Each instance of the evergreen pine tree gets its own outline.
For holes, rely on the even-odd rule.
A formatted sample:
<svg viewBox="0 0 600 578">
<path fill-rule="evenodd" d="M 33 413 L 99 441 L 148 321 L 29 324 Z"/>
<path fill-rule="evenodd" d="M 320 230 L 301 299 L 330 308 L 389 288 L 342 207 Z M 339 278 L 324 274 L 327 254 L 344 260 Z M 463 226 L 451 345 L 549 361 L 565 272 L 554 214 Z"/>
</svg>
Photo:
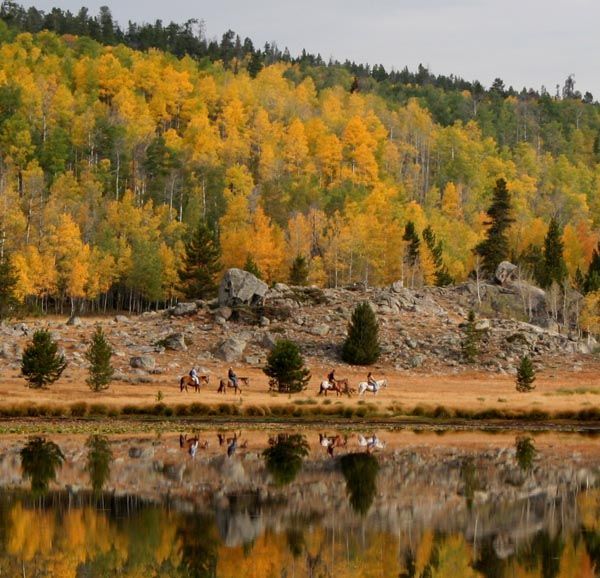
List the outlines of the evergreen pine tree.
<svg viewBox="0 0 600 578">
<path fill-rule="evenodd" d="M 482 268 L 484 272 L 491 276 L 495 273 L 497 266 L 509 256 L 509 246 L 507 234 L 508 229 L 512 223 L 510 194 L 508 190 L 504 179 L 499 179 L 494 190 L 492 203 L 487 211 L 489 219 L 486 223 L 488 227 L 486 238 L 476 246 L 475 251 L 482 259 Z"/>
<path fill-rule="evenodd" d="M 309 271 L 308 264 L 305 257 L 301 255 L 297 255 L 293 262 L 290 270 L 289 281 L 291 285 L 304 286 L 308 284 L 308 277 Z"/>
<path fill-rule="evenodd" d="M 88 450 L 86 469 L 89 475 L 92 489 L 95 494 L 99 494 L 110 475 L 110 469 L 113 456 L 109 441 L 105 436 L 99 435 L 91 435 L 86 442 L 86 446 Z"/>
<path fill-rule="evenodd" d="M 526 354 L 521 360 L 520 364 L 517 370 L 516 383 L 516 389 L 520 392 L 527 392 L 535 389 L 534 380 L 535 382 L 535 370 L 529 357 Z"/>
<path fill-rule="evenodd" d="M 303 358 L 298 347 L 294 342 L 287 340 L 278 340 L 267 358 L 267 363 L 263 371 L 268 376 L 277 381 L 279 392 L 293 393 L 301 391 L 306 388 L 310 377 L 310 372 L 305 366 Z"/>
<path fill-rule="evenodd" d="M 562 232 L 558 223 L 553 217 L 550 222 L 549 227 L 544 244 L 544 253 L 543 266 L 541 272 L 541 277 L 538 281 L 542 287 L 547 288 L 554 283 L 560 286 L 567 275 L 567 269 L 563 255 L 563 251 Z"/>
<path fill-rule="evenodd" d="M 257 278 L 262 280 L 262 274 L 258 266 L 250 254 L 249 254 L 244 265 L 244 270 L 252 274 Z"/>
<path fill-rule="evenodd" d="M 597 291 L 600 289 L 600 242 L 598 246 L 593 252 L 591 261 L 584 282 L 583 287 L 584 293 L 589 293 Z"/>
<path fill-rule="evenodd" d="M 202 298 L 211 297 L 215 294 L 217 289 L 216 278 L 221 268 L 220 258 L 221 254 L 220 248 L 214 234 L 204 221 L 200 221 L 190 240 L 186 244 L 183 269 L 179 273 L 183 292 L 187 298 Z"/>
<path fill-rule="evenodd" d="M 56 470 L 64 464 L 65 457 L 60 448 L 57 444 L 51 441 L 47 441 L 44 437 L 34 437 L 28 441 L 26 445 L 22 448 L 20 454 L 23 477 L 31 479 L 31 490 L 35 496 L 47 493 L 50 481 L 56 480 Z"/>
<path fill-rule="evenodd" d="M 379 357 L 381 353 L 378 336 L 379 328 L 377 319 L 373 311 L 368 303 L 361 303 L 355 309 L 349 324 L 348 335 L 343 345 L 342 352 L 342 358 L 345 362 L 356 365 L 372 365 Z"/>
<path fill-rule="evenodd" d="M 7 318 L 14 312 L 18 304 L 18 301 L 15 296 L 15 291 L 17 283 L 17 278 L 15 270 L 11 263 L 9 258 L 5 254 L 4 258 L 0 259 L 0 320 Z"/>
<path fill-rule="evenodd" d="M 443 245 L 441 241 L 437 241 L 436 236 L 430 225 L 423 230 L 423 238 L 432 255 L 435 268 L 435 285 L 439 287 L 449 285 L 453 283 L 453 278 L 449 273 L 443 261 Z"/>
<path fill-rule="evenodd" d="M 113 377 L 114 369 L 111 364 L 111 358 L 113 353 L 113 349 L 107 341 L 101 327 L 97 326 L 91 342 L 85 356 L 90 365 L 87 383 L 92 391 L 98 392 L 107 388 Z"/>
<path fill-rule="evenodd" d="M 474 311 L 470 310 L 468 314 L 467 322 L 464 328 L 464 337 L 461 344 L 461 347 L 464 360 L 468 363 L 474 363 L 479 352 L 480 333 L 476 326 L 476 317 Z"/>
<path fill-rule="evenodd" d="M 420 251 L 420 240 L 416 231 L 414 223 L 411 221 L 406 222 L 403 239 L 407 244 L 407 259 L 409 267 L 415 267 L 418 262 Z"/>
<path fill-rule="evenodd" d="M 39 330 L 34 333 L 32 341 L 25 349 L 22 356 L 21 369 L 21 373 L 29 383 L 29 387 L 34 388 L 41 388 L 53 383 L 58 380 L 66 367 L 67 363 L 63 355 L 58 353 L 58 344 L 53 340 L 49 331 L 45 330 Z"/>
</svg>

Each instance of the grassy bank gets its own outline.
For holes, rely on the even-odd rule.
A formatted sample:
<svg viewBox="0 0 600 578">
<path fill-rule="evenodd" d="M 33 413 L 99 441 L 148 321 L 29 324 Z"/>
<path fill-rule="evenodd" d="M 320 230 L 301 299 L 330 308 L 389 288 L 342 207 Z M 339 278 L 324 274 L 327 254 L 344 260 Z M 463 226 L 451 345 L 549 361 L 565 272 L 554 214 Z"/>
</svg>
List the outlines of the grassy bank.
<svg viewBox="0 0 600 578">
<path fill-rule="evenodd" d="M 392 403 L 387 405 L 364 402 L 357 405 L 349 405 L 342 402 L 318 403 L 314 399 L 306 398 L 283 404 L 261 404 L 219 403 L 213 404 L 197 402 L 185 404 L 167 404 L 160 402 L 152 404 L 128 404 L 119 406 L 100 403 L 79 402 L 61 405 L 53 404 L 20 404 L 0 406 L 0 418 L 103 418 L 107 419 L 125 417 L 198 418 L 243 418 L 250 421 L 271 418 L 301 420 L 315 420 L 333 418 L 340 420 L 402 420 L 417 418 L 443 422 L 450 420 L 471 421 L 512 421 L 545 422 L 556 420 L 600 424 L 600 406 L 576 410 L 547 411 L 540 409 L 522 409 L 498 408 L 476 409 L 455 408 L 443 406 L 417 405 L 411 408 Z"/>
</svg>

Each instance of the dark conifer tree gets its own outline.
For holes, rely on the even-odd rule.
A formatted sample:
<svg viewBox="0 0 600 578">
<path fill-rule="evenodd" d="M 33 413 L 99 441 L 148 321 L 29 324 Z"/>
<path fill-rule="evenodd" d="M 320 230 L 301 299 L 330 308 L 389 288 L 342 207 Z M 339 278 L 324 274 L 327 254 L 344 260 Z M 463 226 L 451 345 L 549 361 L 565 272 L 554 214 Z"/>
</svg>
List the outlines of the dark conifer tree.
<svg viewBox="0 0 600 578">
<path fill-rule="evenodd" d="M 87 383 L 92 391 L 97 392 L 107 388 L 113 377 L 114 373 L 114 369 L 111 364 L 111 358 L 113 353 L 113 349 L 108 342 L 101 327 L 97 326 L 91 342 L 85 356 L 90 365 Z"/>
<path fill-rule="evenodd" d="M 497 266 L 504 260 L 508 258 L 509 252 L 509 247 L 507 231 L 513 221 L 511 214 L 511 203 L 510 194 L 508 190 L 504 179 L 499 179 L 494 190 L 492 203 L 487 211 L 488 219 L 486 223 L 488 227 L 486 238 L 476 246 L 475 251 L 482 259 L 482 268 L 484 272 L 491 276 L 495 273 Z"/>
<path fill-rule="evenodd" d="M 273 348 L 267 358 L 267 364 L 263 370 L 266 375 L 272 378 L 277 382 L 278 390 L 282 392 L 292 393 L 301 391 L 306 388 L 310 377 L 310 371 L 305 367 L 304 360 L 298 347 L 294 342 L 287 340 L 278 340 Z"/>
<path fill-rule="evenodd" d="M 5 254 L 4 258 L 0 259 L 0 320 L 10 317 L 17 307 L 18 303 L 15 293 L 17 282 L 17 278 L 15 270 L 11 263 L 9 258 Z"/>
<path fill-rule="evenodd" d="M 517 370 L 516 383 L 516 389 L 520 392 L 527 392 L 532 390 L 536 387 L 533 384 L 535 380 L 535 370 L 529 357 L 526 354 L 521 360 Z"/>
<path fill-rule="evenodd" d="M 32 341 L 25 349 L 22 356 L 21 373 L 29 383 L 30 388 L 41 388 L 53 383 L 58 380 L 66 367 L 67 363 L 64 356 L 58 353 L 58 346 L 48 330 L 39 330 L 34 333 Z"/>
<path fill-rule="evenodd" d="M 479 352 L 480 332 L 476 326 L 476 317 L 474 311 L 470 310 L 468 314 L 467 322 L 464 328 L 464 335 L 461 346 L 463 357 L 467 363 L 474 363 Z"/>
<path fill-rule="evenodd" d="M 600 243 L 597 248 L 593 252 L 592 258 L 583 284 L 583 289 L 585 293 L 588 293 L 596 291 L 600 289 Z"/>
<path fill-rule="evenodd" d="M 561 285 L 567 275 L 567 268 L 564 259 L 563 252 L 562 231 L 557 221 L 553 217 L 550 222 L 549 227 L 544 244 L 544 257 L 542 271 L 542 277 L 538 280 L 541 286 L 545 288 L 549 287 L 554 283 Z"/>
<path fill-rule="evenodd" d="M 291 285 L 304 286 L 308 284 L 308 280 L 309 270 L 307 262 L 305 257 L 301 255 L 297 255 L 292 264 L 290 271 L 289 281 Z"/>
<path fill-rule="evenodd" d="M 366 302 L 358 305 L 353 312 L 351 320 L 349 324 L 348 335 L 343 345 L 342 352 L 342 358 L 345 362 L 356 365 L 371 365 L 379 358 L 381 351 L 379 341 L 379 327 L 377 319 L 370 305 Z"/>
<path fill-rule="evenodd" d="M 246 261 L 244 265 L 244 270 L 252 274 L 259 279 L 262 279 L 262 273 L 256 263 L 253 259 L 251 255 L 248 255 Z"/>
<path fill-rule="evenodd" d="M 405 226 L 403 237 L 403 240 L 407 242 L 407 257 L 409 266 L 414 267 L 418 262 L 420 251 L 420 240 L 415 228 L 413 221 L 408 221 Z"/>
<path fill-rule="evenodd" d="M 443 246 L 442 242 L 437 240 L 436 236 L 431 226 L 427 226 L 423 231 L 423 238 L 432 255 L 435 267 L 435 286 L 445 286 L 453 283 L 453 279 L 443 261 Z"/>
<path fill-rule="evenodd" d="M 183 291 L 187 298 L 201 298 L 212 297 L 216 292 L 217 287 L 216 278 L 221 269 L 220 257 L 221 253 L 219 245 L 214 234 L 204 221 L 200 221 L 191 239 L 187 242 L 183 269 L 179 273 Z"/>
</svg>

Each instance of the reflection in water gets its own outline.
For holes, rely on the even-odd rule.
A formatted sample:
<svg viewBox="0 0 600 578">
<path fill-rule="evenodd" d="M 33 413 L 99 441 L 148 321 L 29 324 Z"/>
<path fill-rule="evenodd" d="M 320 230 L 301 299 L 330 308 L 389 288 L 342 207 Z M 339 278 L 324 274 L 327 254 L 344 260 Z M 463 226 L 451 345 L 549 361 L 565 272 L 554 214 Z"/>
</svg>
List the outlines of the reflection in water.
<svg viewBox="0 0 600 578">
<path fill-rule="evenodd" d="M 372 504 L 376 493 L 376 480 L 379 469 L 379 465 L 376 457 L 369 453 L 350 453 L 343 456 L 340 460 L 342 472 L 346 482 L 346 487 L 350 504 L 354 511 L 364 516 L 368 511 Z"/>
<path fill-rule="evenodd" d="M 536 454 L 536 450 L 531 437 L 527 436 L 517 436 L 515 441 L 516 457 L 517 462 L 522 471 L 526 473 L 532 469 L 533 464 Z"/>
<path fill-rule="evenodd" d="M 412 447 L 393 448 L 391 442 L 376 456 L 366 451 L 350 453 L 361 447 L 352 435 L 336 461 L 328 457 L 318 436 L 277 435 L 270 438 L 243 434 L 249 445 L 228 459 L 223 450 L 234 438 L 224 439 L 223 447 L 201 452 L 193 459 L 178 447 L 178 439 L 90 437 L 86 443 L 64 438 L 58 446 L 41 438 L 25 447 L 51 449 L 58 490 L 43 495 L 25 493 L 18 474 L 20 446 L 0 437 L 0 576 L 76 578 L 133 577 L 193 578 L 325 577 L 480 578 L 591 578 L 600 575 L 600 494 L 597 460 L 554 458 L 540 443 L 540 459 L 524 478 L 510 441 L 481 451 Z M 266 443 L 277 457 L 272 471 L 263 452 Z M 298 465 L 277 470 L 290 454 Z M 89 475 L 92 488 L 105 487 L 105 492 L 83 491 Z M 165 476 L 167 468 L 178 475 Z"/>
<path fill-rule="evenodd" d="M 88 448 L 87 465 L 87 469 L 90 479 L 92 489 L 94 493 L 100 493 L 110 476 L 110 464 L 113 457 L 108 440 L 105 436 L 97 435 L 91 435 L 86 442 L 86 447 Z"/>
<path fill-rule="evenodd" d="M 296 478 L 302 466 L 303 460 L 308 454 L 309 447 L 304 435 L 298 434 L 280 434 L 275 437 L 269 439 L 270 446 L 263 451 L 266 467 L 277 485 L 282 486 L 289 484 Z"/>
<path fill-rule="evenodd" d="M 59 446 L 53 442 L 49 441 L 42 437 L 35 437 L 30 439 L 20 452 L 22 469 L 24 478 L 31 479 L 31 489 L 34 494 L 42 494 L 48 491 L 49 482 L 56 479 L 56 471 L 63 463 L 65 458 Z"/>
</svg>

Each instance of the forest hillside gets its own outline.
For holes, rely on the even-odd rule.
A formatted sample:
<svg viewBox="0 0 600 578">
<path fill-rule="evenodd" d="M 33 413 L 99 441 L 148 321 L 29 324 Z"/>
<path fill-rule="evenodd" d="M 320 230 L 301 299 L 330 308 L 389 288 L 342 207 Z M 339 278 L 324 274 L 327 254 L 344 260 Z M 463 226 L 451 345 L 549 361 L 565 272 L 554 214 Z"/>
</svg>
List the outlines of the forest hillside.
<svg viewBox="0 0 600 578">
<path fill-rule="evenodd" d="M 540 281 L 545 275 L 535 267 L 552 257 L 552 238 L 563 262 L 557 284 L 593 291 L 596 287 L 588 272 L 598 244 L 600 216 L 600 108 L 591 95 L 577 92 L 571 77 L 558 92 L 507 89 L 499 79 L 490 88 L 451 77 L 436 77 L 420 66 L 418 73 L 386 71 L 382 67 L 326 62 L 305 52 L 296 58 L 269 45 L 261 50 L 227 32 L 220 43 L 207 41 L 194 21 L 181 25 L 132 25 L 122 32 L 105 8 L 98 17 L 55 10 L 47 14 L 4 2 L 0 15 L 0 261 L 10 262 L 13 296 L 33 307 L 147 308 L 185 295 L 180 273 L 189 263 L 190 239 L 202 223 L 215 250 L 213 272 L 235 266 L 252 269 L 268 282 L 289 281 L 293 262 L 302 282 L 332 287 L 360 282 L 381 287 L 401 278 L 410 287 L 462 281 L 480 266 L 476 247 L 485 240 L 490 221 L 489 209 L 498 180 L 507 182 L 510 215 L 505 258 L 521 265 L 522 274 Z"/>
</svg>

